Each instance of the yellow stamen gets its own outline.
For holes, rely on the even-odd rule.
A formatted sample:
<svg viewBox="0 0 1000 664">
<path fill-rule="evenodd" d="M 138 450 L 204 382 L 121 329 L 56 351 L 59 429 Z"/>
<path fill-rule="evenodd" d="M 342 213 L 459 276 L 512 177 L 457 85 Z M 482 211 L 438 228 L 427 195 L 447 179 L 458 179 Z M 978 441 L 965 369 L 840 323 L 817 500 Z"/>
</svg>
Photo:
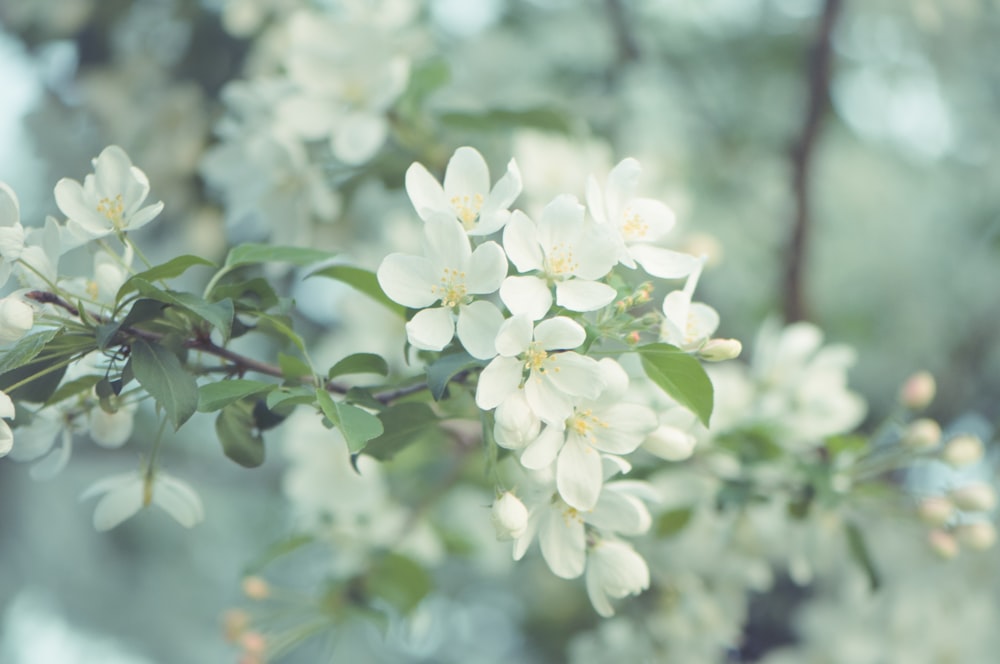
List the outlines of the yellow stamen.
<svg viewBox="0 0 1000 664">
<path fill-rule="evenodd" d="M 114 199 L 102 198 L 98 203 L 96 210 L 107 218 L 116 229 L 121 229 L 123 224 L 124 209 L 123 198 L 120 193 Z"/>
<path fill-rule="evenodd" d="M 465 195 L 461 196 L 454 196 L 449 200 L 456 213 L 466 230 L 472 229 L 479 217 L 479 215 L 484 199 L 481 194 L 475 194 L 472 196 Z"/>
<path fill-rule="evenodd" d="M 466 273 L 455 269 L 445 268 L 440 279 L 440 285 L 432 286 L 431 290 L 434 295 L 440 298 L 443 306 L 451 308 L 459 305 L 465 303 L 468 294 L 467 287 L 465 283 Z"/>
</svg>

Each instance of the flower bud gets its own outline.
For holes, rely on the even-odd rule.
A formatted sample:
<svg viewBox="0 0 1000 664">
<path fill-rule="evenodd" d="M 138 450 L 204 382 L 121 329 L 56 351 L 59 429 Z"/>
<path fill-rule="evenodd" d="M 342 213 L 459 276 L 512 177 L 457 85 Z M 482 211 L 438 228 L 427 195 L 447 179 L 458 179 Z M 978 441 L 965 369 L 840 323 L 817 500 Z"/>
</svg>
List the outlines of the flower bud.
<svg viewBox="0 0 1000 664">
<path fill-rule="evenodd" d="M 917 507 L 917 513 L 919 517 L 925 524 L 936 527 L 941 526 L 948 522 L 951 518 L 956 508 L 949 499 L 941 496 L 934 496 L 923 499 Z"/>
<path fill-rule="evenodd" d="M 233 642 L 237 641 L 248 629 L 250 625 L 250 617 L 245 611 L 238 609 L 232 609 L 225 612 L 222 618 L 224 636 L 228 641 Z"/>
<path fill-rule="evenodd" d="M 696 444 L 696 440 L 693 435 L 676 427 L 665 425 L 661 425 L 647 436 L 642 445 L 647 451 L 659 457 L 669 461 L 681 461 L 690 457 Z"/>
<path fill-rule="evenodd" d="M 942 459 L 946 462 L 955 467 L 959 467 L 968 466 L 976 463 L 982 459 L 984 451 L 982 442 L 977 436 L 970 434 L 962 434 L 951 439 L 946 445 L 942 453 Z"/>
<path fill-rule="evenodd" d="M 962 510 L 969 511 L 990 511 L 997 505 L 997 495 L 992 486 L 983 482 L 976 482 L 961 487 L 953 491 L 950 496 L 955 506 Z"/>
<path fill-rule="evenodd" d="M 941 437 L 941 429 L 939 424 L 935 420 L 928 418 L 921 418 L 910 423 L 905 430 L 901 441 L 904 446 L 914 451 L 921 452 L 933 448 L 939 444 Z"/>
<path fill-rule="evenodd" d="M 911 410 L 921 410 L 927 407 L 934 399 L 936 392 L 936 383 L 934 378 L 928 371 L 920 371 L 910 376 L 900 388 L 899 401 L 905 407 Z"/>
<path fill-rule="evenodd" d="M 959 551 L 958 541 L 949 532 L 939 529 L 933 529 L 928 534 L 928 543 L 933 551 L 942 558 L 948 560 L 952 559 L 958 555 Z"/>
<path fill-rule="evenodd" d="M 518 390 L 505 399 L 496 409 L 495 416 L 494 437 L 499 445 L 508 449 L 520 449 L 525 447 L 539 436 L 541 421 L 534 413 L 525 398 L 522 390 Z"/>
<path fill-rule="evenodd" d="M 503 541 L 517 539 L 521 537 L 526 531 L 528 519 L 528 512 L 524 504 L 512 493 L 508 491 L 495 501 L 492 508 L 491 519 L 495 529 L 498 540 Z"/>
<path fill-rule="evenodd" d="M 996 529 L 992 523 L 983 521 L 966 524 L 956 529 L 956 533 L 961 543 L 974 550 L 980 551 L 984 551 L 993 547 L 997 539 L 997 533 Z"/>
<path fill-rule="evenodd" d="M 0 343 L 11 343 L 20 339 L 32 328 L 34 322 L 33 317 L 33 309 L 23 301 L 15 297 L 0 298 Z"/>
<path fill-rule="evenodd" d="M 723 361 L 733 359 L 739 356 L 742 350 L 742 346 L 741 342 L 735 339 L 728 339 L 716 338 L 708 341 L 699 349 L 698 354 L 700 358 L 706 361 L 713 362 Z"/>
<path fill-rule="evenodd" d="M 266 580 L 258 576 L 248 576 L 242 580 L 242 589 L 247 598 L 255 600 L 263 600 L 270 596 L 270 586 Z"/>
</svg>

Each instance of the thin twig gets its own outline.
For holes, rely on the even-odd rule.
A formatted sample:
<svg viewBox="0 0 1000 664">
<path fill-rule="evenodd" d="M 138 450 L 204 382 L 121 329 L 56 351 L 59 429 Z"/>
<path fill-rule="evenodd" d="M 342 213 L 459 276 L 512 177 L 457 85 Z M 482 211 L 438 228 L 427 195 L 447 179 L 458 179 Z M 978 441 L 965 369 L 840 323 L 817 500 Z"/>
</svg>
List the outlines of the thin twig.
<svg viewBox="0 0 1000 664">
<path fill-rule="evenodd" d="M 807 319 L 807 309 L 803 295 L 803 283 L 811 217 L 809 189 L 815 144 L 818 137 L 822 121 L 829 104 L 829 89 L 832 54 L 831 36 L 844 0 L 825 0 L 815 39 L 812 45 L 807 71 L 809 94 L 806 112 L 800 134 L 791 150 L 792 186 L 795 203 L 795 213 L 786 260 L 784 291 L 784 316 L 788 323 Z"/>
</svg>

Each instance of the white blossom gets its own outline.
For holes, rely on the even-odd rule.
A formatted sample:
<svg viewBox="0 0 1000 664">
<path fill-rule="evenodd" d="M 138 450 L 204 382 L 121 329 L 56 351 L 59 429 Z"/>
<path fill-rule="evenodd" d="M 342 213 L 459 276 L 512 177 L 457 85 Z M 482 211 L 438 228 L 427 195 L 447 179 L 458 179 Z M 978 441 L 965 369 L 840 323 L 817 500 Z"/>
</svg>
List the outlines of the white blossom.
<svg viewBox="0 0 1000 664">
<path fill-rule="evenodd" d="M 650 586 L 650 573 L 646 561 L 629 545 L 621 541 L 605 539 L 597 541 L 588 552 L 586 574 L 585 578 L 588 595 L 594 608 L 601 616 L 609 617 L 615 614 L 610 600 L 638 594 Z"/>
<path fill-rule="evenodd" d="M 6 419 L 13 419 L 15 416 L 15 407 L 12 401 L 6 392 L 0 391 L 0 419 L 0 438 L 0 459 L 12 451 L 14 439 L 13 433 Z"/>
<path fill-rule="evenodd" d="M 156 505 L 168 513 L 176 521 L 187 529 L 204 520 L 204 510 L 200 497 L 188 483 L 164 472 L 148 470 L 144 472 L 137 471 L 107 477 L 92 485 L 81 494 L 80 501 L 102 495 L 96 506 L 93 521 L 95 529 L 99 531 L 110 530 L 150 505 Z"/>
<path fill-rule="evenodd" d="M 512 540 L 521 537 L 527 530 L 528 512 L 523 502 L 511 492 L 507 491 L 494 502 L 491 513 L 491 519 L 495 529 L 498 540 Z"/>
<path fill-rule="evenodd" d="M 0 344 L 6 344 L 14 342 L 21 338 L 32 329 L 34 322 L 34 312 L 32 307 L 15 295 L 0 299 Z"/>
<path fill-rule="evenodd" d="M 705 304 L 692 301 L 692 297 L 703 267 L 704 259 L 696 262 L 693 270 L 688 277 L 683 289 L 670 292 L 664 299 L 662 307 L 664 318 L 661 328 L 661 339 L 686 351 L 697 350 L 705 344 L 719 326 L 719 315 L 713 308 Z"/>
</svg>

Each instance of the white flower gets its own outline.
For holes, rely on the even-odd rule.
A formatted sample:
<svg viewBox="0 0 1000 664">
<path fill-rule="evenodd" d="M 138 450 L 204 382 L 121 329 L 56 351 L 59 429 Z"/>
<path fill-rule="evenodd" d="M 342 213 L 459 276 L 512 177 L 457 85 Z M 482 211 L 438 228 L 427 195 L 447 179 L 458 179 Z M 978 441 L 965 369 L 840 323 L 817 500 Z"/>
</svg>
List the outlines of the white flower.
<svg viewBox="0 0 1000 664">
<path fill-rule="evenodd" d="M 690 457 L 697 443 L 697 437 L 691 432 L 698 424 L 697 417 L 686 408 L 676 407 L 660 411 L 659 418 L 659 426 L 647 436 L 642 445 L 645 450 L 663 459 L 670 461 L 681 461 Z"/>
<path fill-rule="evenodd" d="M 598 540 L 589 550 L 586 571 L 586 586 L 589 598 L 596 611 L 605 618 L 614 615 L 614 610 L 609 599 L 618 599 L 631 595 L 636 595 L 650 587 L 650 572 L 645 560 L 629 545 L 619 540 Z"/>
<path fill-rule="evenodd" d="M 552 304 L 551 283 L 555 286 L 557 304 L 573 311 L 592 311 L 609 304 L 616 296 L 615 288 L 597 281 L 607 275 L 616 262 L 614 252 L 608 252 L 607 240 L 593 224 L 585 223 L 585 210 L 572 195 L 557 196 L 544 208 L 537 224 L 521 211 L 515 210 L 504 231 L 503 242 L 507 255 L 520 273 L 538 273 L 530 276 L 509 277 L 500 289 L 501 298 L 513 315 L 523 314 L 537 320 L 543 317 Z"/>
<path fill-rule="evenodd" d="M 614 229 L 618 262 L 634 270 L 637 263 L 650 275 L 662 278 L 678 278 L 689 274 L 696 266 L 697 259 L 691 255 L 662 248 L 653 245 L 671 230 L 675 223 L 674 213 L 660 201 L 634 196 L 642 166 L 635 159 L 627 158 L 614 167 L 609 174 L 604 193 L 593 175 L 588 179 L 587 202 L 591 213 L 598 223 Z"/>
<path fill-rule="evenodd" d="M 628 388 L 628 377 L 623 368 L 613 359 L 605 358 L 598 363 L 605 387 L 596 399 L 580 401 L 573 409 L 572 413 L 564 422 L 548 425 L 539 437 L 525 448 L 520 462 L 529 469 L 542 469 L 556 461 L 556 482 L 559 493 L 568 505 L 579 510 L 590 510 L 596 505 L 603 483 L 603 468 L 601 452 L 620 455 L 634 451 L 657 426 L 656 415 L 649 407 L 620 401 Z"/>
<path fill-rule="evenodd" d="M 11 273 L 11 264 L 19 258 L 24 245 L 25 231 L 20 222 L 20 211 L 18 198 L 12 189 L 4 182 L 0 182 L 0 287 L 6 283 Z"/>
<path fill-rule="evenodd" d="M 0 390 L 0 418 L 5 418 L 0 420 L 0 457 L 4 457 L 12 450 L 13 444 L 13 433 L 9 425 L 4 419 L 13 419 L 15 416 L 15 408 L 13 403 L 9 396 L 4 392 Z"/>
<path fill-rule="evenodd" d="M 92 239 L 139 228 L 153 220 L 163 209 L 162 201 L 141 208 L 151 188 L 144 172 L 134 166 L 122 148 L 113 145 L 104 149 L 93 162 L 95 172 L 86 176 L 82 185 L 78 181 L 67 178 L 60 179 L 55 188 L 55 196 L 58 207 L 68 218 L 67 228 L 81 238 Z"/>
<path fill-rule="evenodd" d="M 58 223 L 54 217 L 48 216 L 44 228 L 32 228 L 27 232 L 18 257 L 18 262 L 14 265 L 18 278 L 30 288 L 48 289 L 59 279 L 58 265 L 60 256 L 67 249 L 73 247 L 64 247 L 62 232 Z"/>
<path fill-rule="evenodd" d="M 523 385 L 524 396 L 531 409 L 542 421 L 560 424 L 573 412 L 573 397 L 596 398 L 605 385 L 598 362 L 574 352 L 554 352 L 578 347 L 585 339 L 585 331 L 579 324 L 565 317 L 557 317 L 543 321 L 536 326 L 525 316 L 515 316 L 503 322 L 496 337 L 496 349 L 499 354 L 482 370 L 477 387 L 476 402 L 482 410 L 490 410 L 500 405 Z"/>
<path fill-rule="evenodd" d="M 516 162 L 512 159 L 508 164 L 506 173 L 491 189 L 488 166 L 480 153 L 472 147 L 460 147 L 455 151 L 446 168 L 443 187 L 421 163 L 413 163 L 406 172 L 406 190 L 417 213 L 425 221 L 439 217 L 453 217 L 459 220 L 470 236 L 488 235 L 502 228 L 510 217 L 509 207 L 521 192 L 522 182 Z"/>
<path fill-rule="evenodd" d="M 511 492 L 507 491 L 495 501 L 492 508 L 491 519 L 495 529 L 498 540 L 512 540 L 521 537 L 527 529 L 528 515 L 527 509 L 521 500 Z"/>
<path fill-rule="evenodd" d="M 113 528 L 151 504 L 159 506 L 181 525 L 189 528 L 204 520 L 204 510 L 200 497 L 188 483 L 162 472 L 140 472 L 136 471 L 108 477 L 92 485 L 81 494 L 80 501 L 104 494 L 96 506 L 93 521 L 96 530 L 105 531 Z"/>
<path fill-rule="evenodd" d="M 459 222 L 451 219 L 438 219 L 427 222 L 424 231 L 424 257 L 395 253 L 385 257 L 377 271 L 378 281 L 389 298 L 405 306 L 422 309 L 406 325 L 407 336 L 413 346 L 420 349 L 441 350 L 451 341 L 456 332 L 453 312 L 457 311 L 457 334 L 463 346 L 474 357 L 487 360 L 496 354 L 494 339 L 504 318 L 498 308 L 488 300 L 473 301 L 472 294 L 491 294 L 498 289 L 507 271 L 507 261 L 502 248 L 493 241 L 485 242 L 472 252 L 469 239 Z M 441 307 L 425 308 L 439 302 Z"/>
<path fill-rule="evenodd" d="M 708 340 L 718 327 L 719 315 L 712 307 L 701 303 L 691 301 L 705 260 L 699 260 L 696 264 L 683 289 L 670 292 L 665 298 L 662 306 L 664 318 L 661 328 L 661 339 L 686 351 L 697 350 Z"/>
<path fill-rule="evenodd" d="M 102 447 L 109 448 L 118 448 L 125 444 L 132 435 L 134 427 L 134 414 L 137 407 L 137 402 L 131 402 L 119 406 L 115 413 L 109 413 L 100 407 L 91 408 L 88 418 L 88 427 L 90 435 L 93 441 Z"/>
<path fill-rule="evenodd" d="M 14 295 L 0 299 L 0 344 L 12 343 L 23 337 L 34 326 L 34 312 L 31 306 Z"/>
</svg>

